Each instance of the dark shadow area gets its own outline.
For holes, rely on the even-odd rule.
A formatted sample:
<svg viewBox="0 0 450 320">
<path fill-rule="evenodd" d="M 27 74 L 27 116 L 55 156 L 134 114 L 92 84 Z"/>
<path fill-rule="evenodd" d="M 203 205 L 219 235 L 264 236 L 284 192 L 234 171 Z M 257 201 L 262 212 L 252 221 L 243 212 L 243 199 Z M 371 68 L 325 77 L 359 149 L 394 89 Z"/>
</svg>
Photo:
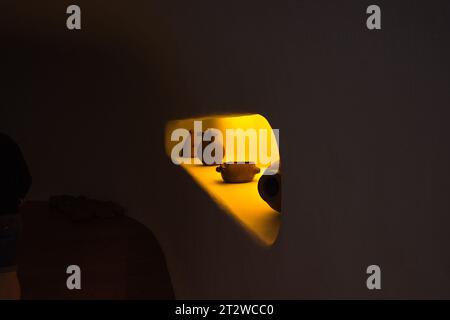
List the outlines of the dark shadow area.
<svg viewBox="0 0 450 320">
<path fill-rule="evenodd" d="M 110 218 L 75 221 L 59 213 L 49 210 L 47 202 L 33 202 L 25 204 L 22 211 L 23 223 L 23 235 L 20 242 L 18 263 L 23 299 L 173 299 L 174 295 L 164 256 L 156 239 L 146 227 L 132 219 L 125 216 L 118 216 Z M 81 268 L 81 290 L 67 290 L 66 283 L 68 276 L 65 272 L 68 266 L 74 264 Z"/>
</svg>

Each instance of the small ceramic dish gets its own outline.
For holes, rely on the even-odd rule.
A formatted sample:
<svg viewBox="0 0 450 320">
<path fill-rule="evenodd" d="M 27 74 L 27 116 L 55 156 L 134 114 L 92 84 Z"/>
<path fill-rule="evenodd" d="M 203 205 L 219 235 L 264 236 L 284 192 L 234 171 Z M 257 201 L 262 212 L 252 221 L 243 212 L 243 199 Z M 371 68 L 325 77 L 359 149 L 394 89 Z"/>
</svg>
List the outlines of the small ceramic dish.
<svg viewBox="0 0 450 320">
<path fill-rule="evenodd" d="M 223 179 L 226 183 L 242 183 L 251 182 L 254 178 L 254 176 L 260 172 L 260 168 L 255 165 L 255 163 L 245 162 L 235 162 L 231 163 L 226 163 L 219 165 L 221 166 L 216 167 L 216 171 L 220 173 Z"/>
</svg>

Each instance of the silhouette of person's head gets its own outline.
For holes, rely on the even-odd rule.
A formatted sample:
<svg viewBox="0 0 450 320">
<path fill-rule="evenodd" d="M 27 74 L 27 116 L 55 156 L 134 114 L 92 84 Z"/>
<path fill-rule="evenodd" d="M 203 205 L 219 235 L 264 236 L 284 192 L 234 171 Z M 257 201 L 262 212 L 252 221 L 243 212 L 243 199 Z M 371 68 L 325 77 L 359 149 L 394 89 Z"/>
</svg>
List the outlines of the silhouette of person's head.
<svg viewBox="0 0 450 320">
<path fill-rule="evenodd" d="M 22 201 L 25 197 L 29 190 L 31 185 L 31 176 L 27 165 L 20 148 L 9 136 L 3 133 L 0 133 L 0 214 L 9 214 L 16 213 Z"/>
</svg>

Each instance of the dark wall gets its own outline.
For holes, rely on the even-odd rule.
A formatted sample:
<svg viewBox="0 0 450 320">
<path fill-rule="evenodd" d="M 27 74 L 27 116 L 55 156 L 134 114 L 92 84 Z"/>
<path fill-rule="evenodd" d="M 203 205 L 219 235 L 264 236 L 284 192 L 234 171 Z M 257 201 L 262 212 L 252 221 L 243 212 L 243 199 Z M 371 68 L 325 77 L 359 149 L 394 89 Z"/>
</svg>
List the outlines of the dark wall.
<svg viewBox="0 0 450 320">
<path fill-rule="evenodd" d="M 450 100 L 449 45 L 450 5 L 445 1 L 377 1 L 382 9 L 382 30 L 371 32 L 365 28 L 367 1 L 114 1 L 76 1 L 82 8 L 82 31 L 68 31 L 65 27 L 67 1 L 42 1 L 35 3 L 14 0 L 0 3 L 1 79 L 0 127 L 21 142 L 35 179 L 31 198 L 42 198 L 61 193 L 83 193 L 93 197 L 118 201 L 128 207 L 131 215 L 144 223 L 155 233 L 166 254 L 177 297 L 221 298 L 386 297 L 450 297 L 449 248 L 449 187 L 448 108 Z M 279 239 L 273 248 L 262 248 L 200 191 L 185 173 L 172 165 L 164 153 L 163 140 L 164 124 L 171 119 L 195 115 L 227 112 L 255 112 L 263 114 L 280 133 L 283 168 L 283 221 Z M 369 292 L 365 286 L 367 265 L 380 264 L 383 274 L 381 292 Z"/>
</svg>

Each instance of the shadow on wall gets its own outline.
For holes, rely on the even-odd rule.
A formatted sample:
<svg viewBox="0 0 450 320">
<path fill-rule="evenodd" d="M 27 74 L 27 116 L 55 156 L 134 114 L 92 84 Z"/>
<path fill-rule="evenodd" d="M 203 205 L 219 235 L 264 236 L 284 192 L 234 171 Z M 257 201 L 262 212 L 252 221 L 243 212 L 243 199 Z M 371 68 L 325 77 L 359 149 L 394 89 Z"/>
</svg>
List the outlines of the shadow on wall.
<svg viewBox="0 0 450 320">
<path fill-rule="evenodd" d="M 127 217 L 110 215 L 106 218 L 90 217 L 80 212 L 76 215 L 84 219 L 73 220 L 74 216 L 65 214 L 50 208 L 47 202 L 30 202 L 22 208 L 23 226 L 23 236 L 20 241 L 18 265 L 23 299 L 173 299 L 174 295 L 164 256 L 154 236 L 142 225 Z M 66 286 L 67 275 L 65 270 L 72 265 L 78 265 L 81 270 L 81 290 L 68 290 Z"/>
</svg>

